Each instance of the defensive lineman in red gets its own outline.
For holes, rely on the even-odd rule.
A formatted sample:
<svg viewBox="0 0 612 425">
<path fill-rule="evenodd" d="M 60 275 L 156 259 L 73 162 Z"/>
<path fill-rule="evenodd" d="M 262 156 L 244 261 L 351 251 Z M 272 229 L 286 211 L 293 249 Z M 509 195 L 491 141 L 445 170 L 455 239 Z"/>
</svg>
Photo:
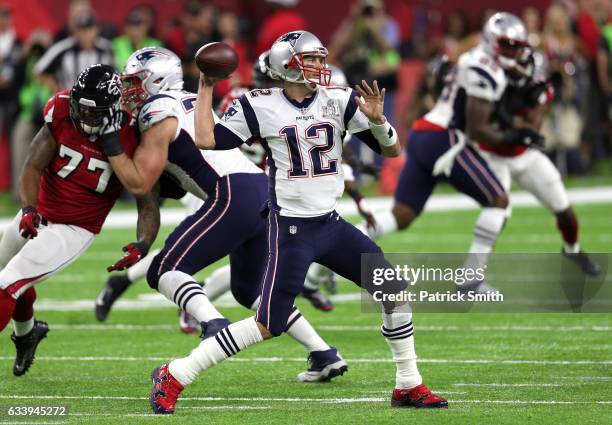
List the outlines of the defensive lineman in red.
<svg viewBox="0 0 612 425">
<path fill-rule="evenodd" d="M 0 245 L 0 332 L 4 329 L 12 317 L 15 331 L 11 336 L 17 351 L 13 372 L 16 376 L 25 374 L 32 363 L 37 345 L 49 331 L 47 323 L 34 319 L 33 304 L 37 296 L 33 285 L 62 270 L 75 260 L 90 246 L 119 195 L 122 187 L 100 146 L 108 127 L 122 125 L 121 142 L 125 151 L 132 155 L 138 143 L 137 132 L 126 123 L 126 118 L 120 110 L 121 80 L 112 67 L 104 65 L 93 65 L 81 73 L 72 90 L 59 92 L 50 99 L 44 110 L 45 123 L 33 140 L 20 180 L 20 194 L 22 209 L 4 232 Z M 159 226 L 159 214 L 156 201 L 150 193 L 138 199 L 138 241 L 126 246 L 127 255 L 113 267 L 121 267 L 139 260 L 154 240 Z"/>
</svg>

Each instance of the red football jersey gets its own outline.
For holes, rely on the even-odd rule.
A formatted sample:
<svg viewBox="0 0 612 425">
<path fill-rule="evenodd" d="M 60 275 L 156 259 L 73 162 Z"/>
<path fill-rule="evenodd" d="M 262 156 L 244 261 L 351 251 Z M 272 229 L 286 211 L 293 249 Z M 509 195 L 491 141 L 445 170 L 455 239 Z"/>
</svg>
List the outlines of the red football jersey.
<svg viewBox="0 0 612 425">
<path fill-rule="evenodd" d="M 97 234 L 100 230 L 107 216 L 121 192 L 122 185 L 114 173 L 106 156 L 99 145 L 88 138 L 72 121 L 69 110 L 69 91 L 65 90 L 54 95 L 48 102 L 44 109 L 45 122 L 49 127 L 57 145 L 57 151 L 51 162 L 42 174 L 38 199 L 36 207 L 42 215 L 52 222 L 79 226 Z M 125 126 L 121 131 L 121 142 L 127 155 L 131 157 L 136 149 L 139 140 L 135 126 Z"/>
</svg>

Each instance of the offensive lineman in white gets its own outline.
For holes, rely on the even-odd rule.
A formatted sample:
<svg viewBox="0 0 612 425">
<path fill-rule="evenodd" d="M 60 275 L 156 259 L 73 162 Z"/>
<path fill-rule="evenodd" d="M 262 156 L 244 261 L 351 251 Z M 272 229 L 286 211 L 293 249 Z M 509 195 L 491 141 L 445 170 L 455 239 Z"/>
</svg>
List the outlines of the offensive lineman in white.
<svg viewBox="0 0 612 425">
<path fill-rule="evenodd" d="M 224 339 L 207 338 L 186 357 L 174 360 L 153 370 L 152 377 L 154 386 L 150 397 L 151 406 L 156 413 L 173 413 L 179 394 L 201 372 L 254 344 L 281 334 L 287 322 L 295 298 L 301 290 L 309 265 L 316 261 L 365 288 L 372 283 L 361 279 L 361 253 L 379 254 L 375 262 L 382 267 L 392 267 L 383 257 L 379 247 L 353 226 L 344 221 L 334 210 L 337 200 L 342 194 L 344 185 L 341 167 L 342 135 L 345 130 L 354 134 L 376 151 L 388 156 L 399 156 L 400 148 L 395 131 L 382 114 L 384 90 L 380 91 L 375 81 L 372 89 L 364 80 L 356 92 L 346 88 L 328 88 L 331 73 L 324 62 L 328 51 L 313 34 L 303 31 L 295 31 L 283 35 L 273 44 L 270 54 L 270 68 L 284 82 L 283 89 L 254 90 L 238 99 L 226 113 L 220 124 L 215 125 L 211 111 L 213 82 L 201 75 L 196 114 L 196 143 L 203 148 L 230 149 L 256 138 L 262 142 L 267 152 L 269 165 L 268 244 L 268 256 L 257 315 L 232 324 L 223 330 Z M 395 303 L 385 303 L 381 331 L 390 346 L 397 367 L 396 384 L 391 400 L 392 406 L 406 406 L 444 408 L 449 404 L 444 399 L 432 393 L 423 383 L 417 367 L 411 313 L 395 311 Z M 406 286 L 405 282 L 393 279 L 378 288 L 389 294 L 399 294 Z"/>
</svg>

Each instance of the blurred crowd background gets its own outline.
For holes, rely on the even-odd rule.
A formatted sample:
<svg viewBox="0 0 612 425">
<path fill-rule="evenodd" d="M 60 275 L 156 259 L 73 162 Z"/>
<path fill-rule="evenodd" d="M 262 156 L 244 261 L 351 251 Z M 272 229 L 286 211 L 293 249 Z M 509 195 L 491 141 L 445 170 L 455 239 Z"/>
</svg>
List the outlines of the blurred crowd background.
<svg viewBox="0 0 612 425">
<path fill-rule="evenodd" d="M 385 113 L 405 141 L 412 122 L 434 105 L 437 90 L 435 77 L 445 57 L 452 63 L 459 55 L 477 44 L 483 22 L 496 10 L 509 11 L 522 17 L 529 32 L 529 43 L 545 53 L 549 62 L 549 77 L 555 89 L 555 96 L 542 130 L 547 140 L 547 151 L 564 174 L 609 173 L 611 151 L 612 86 L 610 49 L 612 45 L 612 0 L 516 0 L 512 2 L 492 0 L 335 0 L 124 0 L 120 2 L 89 0 L 0 0 L 0 191 L 16 191 L 17 179 L 31 139 L 43 123 L 42 108 L 52 93 L 71 87 L 80 70 L 93 63 L 114 64 L 120 71 L 128 56 L 138 48 L 155 45 L 168 47 L 184 60 L 185 90 L 197 91 L 198 72 L 192 59 L 198 48 L 207 42 L 223 41 L 232 45 L 240 57 L 239 70 L 215 89 L 218 100 L 233 87 L 251 85 L 253 61 L 280 35 L 291 30 L 306 29 L 317 34 L 329 49 L 328 63 L 338 65 L 345 73 L 350 84 L 376 78 L 387 90 Z M 391 193 L 404 158 L 382 162 L 364 149 L 360 154 L 366 162 L 376 162 L 381 168 L 380 193 Z"/>
</svg>

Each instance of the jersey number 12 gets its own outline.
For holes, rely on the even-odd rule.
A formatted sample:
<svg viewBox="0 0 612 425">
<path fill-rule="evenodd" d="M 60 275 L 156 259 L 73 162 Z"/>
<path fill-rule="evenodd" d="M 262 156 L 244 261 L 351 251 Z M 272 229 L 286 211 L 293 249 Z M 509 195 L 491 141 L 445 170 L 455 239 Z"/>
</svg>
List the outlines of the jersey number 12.
<svg viewBox="0 0 612 425">
<path fill-rule="evenodd" d="M 319 123 L 309 126 L 306 130 L 306 139 L 319 139 L 322 133 L 324 136 L 325 144 L 314 146 L 308 151 L 313 169 L 310 176 L 315 177 L 337 174 L 337 159 L 328 160 L 328 166 L 323 166 L 323 160 L 322 155 L 332 150 L 334 146 L 334 127 L 329 123 Z M 288 126 L 280 129 L 280 134 L 285 138 L 291 162 L 291 168 L 289 171 L 289 178 L 305 178 L 309 176 L 309 170 L 305 167 L 297 133 L 297 126 Z"/>
</svg>

